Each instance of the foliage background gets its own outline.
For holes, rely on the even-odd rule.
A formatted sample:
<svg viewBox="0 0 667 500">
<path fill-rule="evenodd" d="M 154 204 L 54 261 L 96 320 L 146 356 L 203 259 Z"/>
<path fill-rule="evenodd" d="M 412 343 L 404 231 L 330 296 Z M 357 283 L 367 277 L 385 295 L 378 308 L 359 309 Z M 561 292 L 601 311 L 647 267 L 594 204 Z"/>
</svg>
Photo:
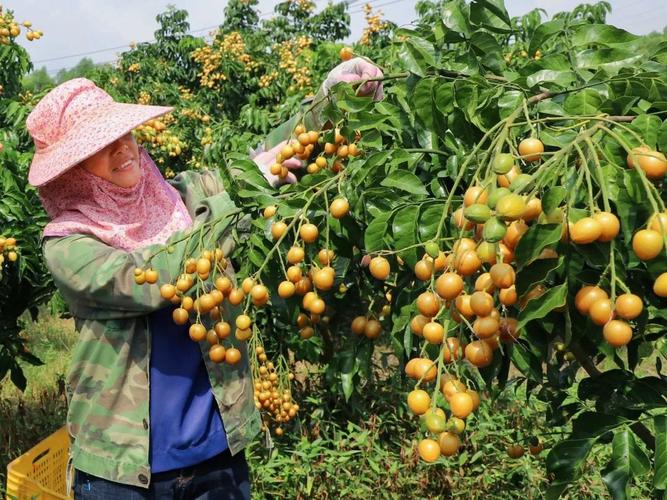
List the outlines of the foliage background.
<svg viewBox="0 0 667 500">
<path fill-rule="evenodd" d="M 470 374 L 487 398 L 467 435 L 464 451 L 444 467 L 417 464 L 414 436 L 424 430 L 396 404 L 410 387 L 401 372 L 404 359 L 417 350 L 407 325 L 416 288 L 394 296 L 393 317 L 384 319 L 392 334 L 376 345 L 342 335 L 303 341 L 288 335 L 295 307 L 277 304 L 274 316 L 263 319 L 283 332 L 271 350 L 298 353 L 300 376 L 295 388 L 305 407 L 301 423 L 272 454 L 256 446 L 250 452 L 258 495 L 324 496 L 338 490 L 358 498 L 383 488 L 389 496 L 465 496 L 471 493 L 504 497 L 508 490 L 532 497 L 559 494 L 565 487 L 572 497 L 630 496 L 648 497 L 665 483 L 655 472 L 667 457 L 651 452 L 628 425 L 664 406 L 665 388 L 660 362 L 667 354 L 664 305 L 648 294 L 649 312 L 640 322 L 641 334 L 622 358 L 605 347 L 600 338 L 586 335 L 591 326 L 580 320 L 566 324 L 553 312 L 531 325 L 530 334 L 480 375 Z M 336 105 L 327 110 L 331 118 L 343 117 L 363 133 L 362 145 L 371 152 L 349 171 L 366 172 L 344 189 L 358 218 L 333 229 L 340 241 L 334 242 L 350 291 L 336 306 L 357 305 L 338 317 L 332 331 L 344 331 L 351 315 L 364 311 L 375 288 L 362 271 L 350 242 L 369 252 L 427 241 L 439 219 L 429 205 L 442 204 L 467 156 L 489 128 L 509 115 L 524 97 L 547 91 L 558 94 L 536 105 L 541 116 L 631 114 L 643 117 L 633 125 L 649 144 L 667 151 L 667 126 L 663 126 L 667 43 L 664 36 L 636 37 L 604 24 L 608 3 L 580 7 L 546 22 L 539 10 L 511 20 L 498 0 L 477 0 L 471 3 L 419 1 L 419 19 L 413 31 L 371 21 L 366 42 L 354 49 L 378 62 L 397 82 L 387 82 L 387 100 L 372 107 L 339 88 Z M 317 14 L 309 1 L 282 2 L 272 20 L 260 23 L 254 9 L 256 1 L 231 0 L 212 44 L 188 34 L 187 12 L 171 8 L 159 15 L 155 43 L 140 44 L 121 55 L 115 66 L 95 66 L 85 61 L 57 81 L 80 75 L 94 80 L 120 101 L 173 105 L 176 109 L 162 130 L 143 130 L 140 137 L 167 177 L 187 168 L 223 168 L 260 143 L 268 131 L 295 113 L 304 97 L 314 94 L 327 71 L 338 62 L 339 41 L 350 33 L 345 4 L 332 4 Z M 38 364 L 52 352 L 30 329 L 27 313 L 34 317 L 54 291 L 39 255 L 39 234 L 45 218 L 34 190 L 25 183 L 32 147 L 24 127 L 26 115 L 52 83 L 38 73 L 21 80 L 31 67 L 27 55 L 17 44 L 1 47 L 0 141 L 2 234 L 16 236 L 20 243 L 19 266 L 4 266 L 0 287 L 0 376 L 8 372 L 13 384 L 24 389 L 26 363 Z M 50 401 L 43 417 L 17 419 L 13 402 L 4 408 L 9 457 L 62 423 L 63 402 L 51 379 L 30 396 Z M 554 287 L 564 279 L 575 283 L 606 266 L 608 253 L 575 254 L 567 267 L 561 262 L 540 280 Z M 646 219 L 651 210 L 631 192 L 637 180 L 631 174 L 608 170 L 624 222 Z M 665 267 L 664 257 L 644 268 L 625 248 L 620 258 L 634 287 L 647 291 L 649 278 Z M 549 446 L 561 442 L 550 456 L 509 461 L 503 449 L 513 442 L 525 444 L 536 434 Z M 231 190 L 254 213 L 274 195 L 262 183 L 247 182 Z M 553 133 L 546 127 L 539 131 L 547 146 L 560 149 L 573 140 L 573 135 Z M 585 359 L 594 359 L 603 378 L 584 376 Z M 648 431 L 663 447 L 667 430 L 654 427 L 649 417 Z M 570 359 L 554 348 L 554 340 L 566 342 L 578 359 Z M 247 246 L 256 255 L 266 253 L 266 242 Z M 414 251 L 400 254 L 409 265 L 421 256 Z M 299 207 L 299 188 L 286 188 L 287 192 Z M 65 310 L 56 298 L 49 302 L 53 313 Z M 324 218 L 325 205 L 314 207 L 313 218 Z M 624 478 L 614 483 L 607 474 L 616 471 Z M 623 156 L 618 144 L 610 146 L 612 155 Z M 420 220 L 420 232 L 404 230 Z M 241 273 L 257 265 L 251 256 Z M 25 400 L 8 391 L 7 401 Z M 360 469 L 369 476 L 350 481 Z"/>
</svg>

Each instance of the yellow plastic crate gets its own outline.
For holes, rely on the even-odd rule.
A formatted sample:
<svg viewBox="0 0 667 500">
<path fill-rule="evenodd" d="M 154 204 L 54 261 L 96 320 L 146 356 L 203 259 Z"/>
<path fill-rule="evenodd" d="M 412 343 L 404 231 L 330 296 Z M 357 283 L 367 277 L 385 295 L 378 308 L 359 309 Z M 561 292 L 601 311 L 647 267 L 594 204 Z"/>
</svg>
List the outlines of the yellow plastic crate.
<svg viewBox="0 0 667 500">
<path fill-rule="evenodd" d="M 66 472 L 70 442 L 69 436 L 65 425 L 31 449 L 10 463 L 7 468 L 7 499 L 16 500 L 32 499 L 49 500 L 62 500 L 73 499 L 73 495 L 67 493 L 66 480 Z"/>
</svg>

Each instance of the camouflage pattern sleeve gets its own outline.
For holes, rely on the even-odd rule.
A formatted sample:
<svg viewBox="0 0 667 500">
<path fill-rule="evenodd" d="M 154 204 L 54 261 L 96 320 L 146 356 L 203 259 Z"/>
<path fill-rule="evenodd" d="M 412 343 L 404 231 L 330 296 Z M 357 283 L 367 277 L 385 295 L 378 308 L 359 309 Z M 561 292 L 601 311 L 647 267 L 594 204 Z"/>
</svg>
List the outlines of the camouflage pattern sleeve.
<svg viewBox="0 0 667 500">
<path fill-rule="evenodd" d="M 203 199 L 220 193 L 224 191 L 224 187 L 220 173 L 216 170 L 204 170 L 195 171 L 185 171 L 178 173 L 173 179 L 166 181 L 171 185 L 179 192 L 189 212 L 194 217 L 195 206 Z"/>
<path fill-rule="evenodd" d="M 134 279 L 134 268 L 149 266 L 158 270 L 160 283 L 172 280 L 182 272 L 181 266 L 185 257 L 196 253 L 200 238 L 207 244 L 220 246 L 227 256 L 231 252 L 233 245 L 230 228 L 234 217 L 239 211 L 226 193 L 221 193 L 201 200 L 194 209 L 195 220 L 192 228 L 173 234 L 165 245 L 151 245 L 135 251 L 129 252 L 112 247 L 90 235 L 79 234 L 45 239 L 43 246 L 44 257 L 55 283 L 75 316 L 88 319 L 118 319 L 142 315 L 168 305 L 160 295 L 158 285 L 136 286 Z M 159 252 L 165 246 L 172 246 L 173 253 Z M 214 222 L 203 228 L 202 222 Z"/>
</svg>

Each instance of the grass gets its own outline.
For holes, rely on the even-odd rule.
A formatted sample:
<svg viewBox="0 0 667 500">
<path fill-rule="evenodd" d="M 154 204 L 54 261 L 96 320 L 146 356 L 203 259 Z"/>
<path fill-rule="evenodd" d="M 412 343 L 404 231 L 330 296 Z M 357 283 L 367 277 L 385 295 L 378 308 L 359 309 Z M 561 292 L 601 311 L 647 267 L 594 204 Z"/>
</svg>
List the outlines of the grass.
<svg viewBox="0 0 667 500">
<path fill-rule="evenodd" d="M 435 464 L 425 464 L 419 461 L 416 450 L 417 439 L 423 435 L 417 419 L 409 415 L 403 403 L 408 387 L 393 368 L 395 360 L 389 358 L 378 364 L 378 376 L 363 390 L 366 395 L 354 402 L 355 410 L 332 397 L 325 378 L 310 370 L 308 384 L 295 384 L 294 392 L 303 409 L 296 425 L 270 449 L 265 448 L 263 434 L 248 447 L 247 454 L 252 476 L 254 498 L 391 498 L 543 498 L 549 482 L 544 465 L 547 449 L 536 457 L 526 453 L 521 459 L 511 460 L 505 452 L 508 443 L 524 443 L 533 434 L 549 435 L 544 417 L 545 405 L 525 395 L 525 386 L 489 395 L 477 414 L 471 418 L 463 447 L 458 455 Z M 27 324 L 24 332 L 28 349 L 45 362 L 43 366 L 23 365 L 28 382 L 25 393 L 21 393 L 6 379 L 0 388 L 0 494 L 5 494 L 6 464 L 64 424 L 66 415 L 64 380 L 76 336 L 72 320 L 57 319 L 44 312 L 36 323 Z M 586 459 L 584 476 L 568 490 L 567 498 L 609 498 L 600 474 L 608 460 L 608 452 L 602 450 Z M 650 490 L 648 477 L 631 488 L 634 498 L 648 498 Z M 547 447 L 559 439 L 555 434 Z M 381 347 L 376 355 L 382 357 Z"/>
<path fill-rule="evenodd" d="M 7 378 L 0 387 L 0 492 L 4 493 L 6 485 L 6 470 L 8 463 L 65 424 L 67 405 L 64 389 L 64 379 L 71 355 L 71 348 L 77 340 L 73 320 L 58 319 L 43 311 L 37 321 L 27 323 L 23 334 L 27 342 L 26 346 L 34 354 L 43 361 L 45 365 L 35 366 L 21 362 L 28 383 L 25 392 L 19 391 Z"/>
</svg>

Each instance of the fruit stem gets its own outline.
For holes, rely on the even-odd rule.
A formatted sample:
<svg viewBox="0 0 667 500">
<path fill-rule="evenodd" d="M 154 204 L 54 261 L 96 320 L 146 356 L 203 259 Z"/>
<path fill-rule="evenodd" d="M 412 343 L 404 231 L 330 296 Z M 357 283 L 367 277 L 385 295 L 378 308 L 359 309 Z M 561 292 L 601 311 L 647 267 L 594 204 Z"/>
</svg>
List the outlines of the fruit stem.
<svg viewBox="0 0 667 500">
<path fill-rule="evenodd" d="M 609 201 L 609 195 L 607 191 L 607 187 L 605 181 L 601 168 L 599 157 L 597 153 L 596 148 L 593 142 L 590 137 L 586 137 L 585 141 L 593 158 L 595 165 L 598 181 L 602 194 L 604 207 L 606 212 L 611 212 L 611 209 Z"/>
<path fill-rule="evenodd" d="M 328 251 L 329 247 L 330 227 L 330 214 L 328 213 L 329 207 L 328 196 L 326 191 L 324 191 L 325 209 L 326 211 L 327 209 L 327 215 L 325 218 L 326 223 L 325 234 L 325 244 L 324 248 Z"/>
<path fill-rule="evenodd" d="M 465 175 L 468 164 L 474 159 L 477 152 L 481 147 L 500 126 L 507 123 L 509 119 L 515 116 L 518 110 L 517 110 L 508 118 L 499 122 L 486 132 L 480 141 L 475 146 L 461 166 L 448 195 L 440 220 L 438 224 L 435 239 L 440 238 L 444 225 L 447 216 L 457 188 Z M 481 166 L 481 163 L 477 168 L 478 171 Z"/>
<path fill-rule="evenodd" d="M 665 206 L 660 196 L 655 196 L 654 189 L 655 189 L 647 178 L 644 171 L 640 168 L 633 169 L 638 173 L 648 197 L 650 203 L 655 213 L 665 210 Z M 606 132 L 618 141 L 625 150 L 630 154 L 630 149 L 627 144 L 623 139 L 623 138 L 607 127 L 602 127 Z M 664 248 L 667 248 L 667 232 L 663 231 L 662 233 L 664 245 Z"/>
<path fill-rule="evenodd" d="M 431 403 L 431 407 L 436 408 L 437 394 L 440 389 L 441 374 L 442 374 L 444 364 L 443 347 L 441 343 L 438 349 L 438 366 L 437 370 L 436 383 L 432 394 Z M 447 346 L 446 340 L 449 327 L 449 319 L 445 319 L 443 326 L 445 334 L 445 337 L 443 341 L 444 345 Z"/>
<path fill-rule="evenodd" d="M 587 188 L 589 209 L 590 215 L 594 214 L 597 208 L 595 204 L 590 173 L 587 159 L 582 150 L 580 146 L 575 142 L 573 145 L 579 156 L 582 162 L 581 167 L 584 172 Z"/>
<path fill-rule="evenodd" d="M 531 131 L 531 135 L 534 137 L 538 136 L 537 135 L 536 130 L 531 120 L 529 115 L 529 111 L 527 105 L 527 101 L 525 98 L 522 103 L 523 112 L 525 117 L 526 117 L 526 121 Z"/>
<path fill-rule="evenodd" d="M 270 260 L 272 255 L 279 247 L 281 243 L 289 232 L 295 225 L 297 221 L 303 222 L 301 215 L 307 212 L 308 208 L 317 197 L 334 183 L 342 173 L 338 173 L 333 177 L 322 183 L 324 185 L 314 193 L 308 200 L 304 206 L 292 217 L 292 221 L 288 224 L 284 232 L 268 252 L 264 260 L 253 276 L 260 276 L 264 268 Z"/>
</svg>

